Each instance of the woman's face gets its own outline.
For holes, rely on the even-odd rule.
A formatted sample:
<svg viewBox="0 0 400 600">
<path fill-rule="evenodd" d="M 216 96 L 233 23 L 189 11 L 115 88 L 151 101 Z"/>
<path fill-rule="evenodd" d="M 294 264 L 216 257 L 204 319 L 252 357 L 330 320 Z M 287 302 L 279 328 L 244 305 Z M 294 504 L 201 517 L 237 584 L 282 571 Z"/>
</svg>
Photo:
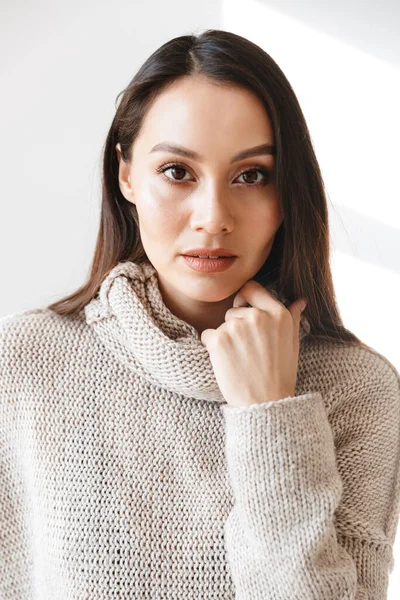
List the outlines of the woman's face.
<svg viewBox="0 0 400 600">
<path fill-rule="evenodd" d="M 160 287 L 169 303 L 182 318 L 186 318 L 186 311 L 191 314 L 218 306 L 223 309 L 221 314 L 232 305 L 235 293 L 256 274 L 268 257 L 277 231 L 283 219 L 275 182 L 273 153 L 258 153 L 251 157 L 232 161 L 237 154 L 255 146 L 275 144 L 272 125 L 260 100 L 248 90 L 232 86 L 218 86 L 201 76 L 189 76 L 175 82 L 158 96 L 149 110 L 133 146 L 132 163 L 128 164 L 120 159 L 120 146 L 116 146 L 119 161 L 119 182 L 121 191 L 125 198 L 137 206 L 142 244 L 149 259 L 157 271 Z M 181 256 L 185 250 L 198 247 L 222 247 L 232 251 L 238 257 L 226 271 L 211 273 L 193 271 Z M 167 144 L 183 147 L 198 155 L 195 159 L 165 149 L 157 150 L 156 145 Z"/>
</svg>

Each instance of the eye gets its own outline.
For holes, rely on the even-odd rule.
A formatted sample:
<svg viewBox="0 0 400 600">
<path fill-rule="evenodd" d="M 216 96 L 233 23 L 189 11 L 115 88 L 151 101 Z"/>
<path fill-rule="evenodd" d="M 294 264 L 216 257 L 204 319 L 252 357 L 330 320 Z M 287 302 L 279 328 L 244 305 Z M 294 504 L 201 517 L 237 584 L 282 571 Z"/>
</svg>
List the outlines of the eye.
<svg viewBox="0 0 400 600">
<path fill-rule="evenodd" d="M 248 187 L 262 187 L 266 185 L 270 182 L 271 175 L 271 171 L 262 165 L 253 165 L 240 173 L 236 179 L 245 175 L 251 174 L 250 179 L 250 183 L 245 182 L 240 184 Z M 182 174 L 182 172 L 188 172 L 185 166 L 179 163 L 169 163 L 159 166 L 156 170 L 157 173 L 161 173 L 164 179 L 169 183 L 173 185 L 180 185 L 181 181 L 189 181 L 191 180 L 181 178 L 173 179 L 163 174 L 167 171 L 172 170 Z M 254 173 L 261 173 L 262 177 L 261 181 L 254 182 Z"/>
<path fill-rule="evenodd" d="M 242 172 L 238 177 L 247 176 L 251 174 L 249 186 L 254 187 L 265 186 L 269 183 L 270 175 L 270 171 L 264 167 L 260 166 L 254 166 Z M 260 181 L 254 181 L 254 174 L 256 174 L 260 172 L 263 177 Z M 245 182 L 245 184 L 249 182 Z"/>
<path fill-rule="evenodd" d="M 164 174 L 166 171 L 170 170 L 179 171 L 177 172 L 187 171 L 185 167 L 182 165 L 175 163 L 169 163 L 171 164 L 166 164 L 162 165 L 155 170 L 157 171 L 155 172 Z M 175 180 L 163 175 L 163 178 L 169 183 L 173 184 L 173 185 L 178 183 L 183 180 L 181 179 Z"/>
</svg>

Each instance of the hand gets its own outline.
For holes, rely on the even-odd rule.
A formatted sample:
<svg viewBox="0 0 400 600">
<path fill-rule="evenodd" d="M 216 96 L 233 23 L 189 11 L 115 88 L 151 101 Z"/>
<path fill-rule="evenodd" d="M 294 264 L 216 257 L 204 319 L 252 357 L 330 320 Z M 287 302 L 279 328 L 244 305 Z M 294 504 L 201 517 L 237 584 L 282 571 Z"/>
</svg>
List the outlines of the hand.
<svg viewBox="0 0 400 600">
<path fill-rule="evenodd" d="M 254 280 L 248 280 L 235 296 L 233 306 L 225 313 L 225 322 L 216 329 L 205 329 L 201 335 L 201 341 L 207 347 L 220 390 L 228 404 L 234 407 L 247 406 L 285 398 L 294 395 L 297 376 L 299 348 L 299 331 L 303 299 L 298 299 L 287 308 L 259 283 Z"/>
</svg>

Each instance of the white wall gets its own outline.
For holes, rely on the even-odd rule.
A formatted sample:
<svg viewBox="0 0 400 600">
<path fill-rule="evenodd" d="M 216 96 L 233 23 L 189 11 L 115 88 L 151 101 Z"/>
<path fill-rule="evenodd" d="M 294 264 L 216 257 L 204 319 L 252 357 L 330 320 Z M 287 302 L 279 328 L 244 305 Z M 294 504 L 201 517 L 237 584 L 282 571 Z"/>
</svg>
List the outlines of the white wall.
<svg viewBox="0 0 400 600">
<path fill-rule="evenodd" d="M 346 325 L 400 368 L 400 234 L 399 148 L 400 130 L 400 43 L 399 38 L 400 6 L 398 2 L 282 0 L 204 0 L 201 4 L 182 0 L 135 2 L 111 2 L 88 0 L 57 2 L 53 0 L 4 2 L 0 6 L 0 74 L 3 92 L 0 96 L 0 261 L 1 277 L 0 316 L 47 304 L 76 289 L 84 281 L 94 249 L 100 206 L 100 152 L 115 111 L 114 100 L 144 60 L 157 47 L 172 37 L 213 27 L 234 31 L 257 42 L 277 61 L 293 85 L 307 119 L 328 192 L 331 222 L 332 264 L 339 305 Z M 400 585 L 400 568 L 392 574 L 389 600 L 397 596 Z M 400 540 L 398 536 L 395 549 L 395 561 L 400 562 Z"/>
</svg>

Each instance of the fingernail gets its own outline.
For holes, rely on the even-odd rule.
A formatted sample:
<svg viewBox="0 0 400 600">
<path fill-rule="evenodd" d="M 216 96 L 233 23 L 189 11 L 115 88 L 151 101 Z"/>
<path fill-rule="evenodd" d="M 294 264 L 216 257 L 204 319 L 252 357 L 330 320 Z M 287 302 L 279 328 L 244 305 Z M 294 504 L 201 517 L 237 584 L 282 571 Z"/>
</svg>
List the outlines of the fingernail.
<svg viewBox="0 0 400 600">
<path fill-rule="evenodd" d="M 305 308 L 307 304 L 307 300 L 303 299 L 301 303 L 300 304 L 300 311 L 302 312 Z"/>
</svg>

